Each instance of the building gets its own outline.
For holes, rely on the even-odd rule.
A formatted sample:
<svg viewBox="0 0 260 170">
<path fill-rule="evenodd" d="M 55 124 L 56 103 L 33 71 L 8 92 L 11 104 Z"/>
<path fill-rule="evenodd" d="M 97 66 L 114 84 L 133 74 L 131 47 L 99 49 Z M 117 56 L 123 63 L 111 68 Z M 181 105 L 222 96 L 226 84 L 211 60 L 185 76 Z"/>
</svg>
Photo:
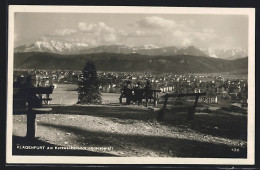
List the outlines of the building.
<svg viewBox="0 0 260 170">
<path fill-rule="evenodd" d="M 198 102 L 202 102 L 206 103 L 217 104 L 218 102 L 218 98 L 216 94 L 207 94 L 207 96 L 203 96 L 199 97 Z"/>
</svg>

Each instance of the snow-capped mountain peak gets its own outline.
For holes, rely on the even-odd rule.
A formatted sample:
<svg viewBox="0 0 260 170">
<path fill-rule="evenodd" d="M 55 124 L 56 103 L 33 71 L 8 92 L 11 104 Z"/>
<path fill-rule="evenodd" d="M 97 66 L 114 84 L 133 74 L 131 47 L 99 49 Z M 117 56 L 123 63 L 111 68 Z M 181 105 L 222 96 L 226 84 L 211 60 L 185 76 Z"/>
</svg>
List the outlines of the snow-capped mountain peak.
<svg viewBox="0 0 260 170">
<path fill-rule="evenodd" d="M 161 48 L 157 46 L 152 44 L 146 44 L 141 46 L 135 47 L 133 48 L 134 50 L 143 49 L 147 50 L 152 49 L 156 49 Z"/>
<path fill-rule="evenodd" d="M 246 57 L 248 56 L 248 53 L 246 49 L 239 48 L 223 49 L 204 48 L 200 48 L 200 50 L 209 56 L 215 58 L 232 59 L 234 59 Z"/>
<path fill-rule="evenodd" d="M 73 43 L 63 42 L 51 40 L 52 41 L 38 41 L 32 44 L 28 44 L 24 46 L 20 46 L 15 48 L 15 52 L 45 52 L 63 54 L 74 54 L 83 49 L 88 48 L 88 44 L 84 43 Z"/>
<path fill-rule="evenodd" d="M 155 49 L 159 48 L 159 47 L 152 44 L 147 44 L 143 46 L 145 50 L 146 49 Z"/>
</svg>

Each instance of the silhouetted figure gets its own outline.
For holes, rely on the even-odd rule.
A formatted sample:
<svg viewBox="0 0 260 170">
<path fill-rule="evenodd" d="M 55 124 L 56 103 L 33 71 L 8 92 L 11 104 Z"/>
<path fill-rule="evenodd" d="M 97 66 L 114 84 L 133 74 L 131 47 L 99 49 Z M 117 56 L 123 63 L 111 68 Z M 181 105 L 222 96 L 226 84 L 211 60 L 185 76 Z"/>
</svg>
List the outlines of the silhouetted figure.
<svg viewBox="0 0 260 170">
<path fill-rule="evenodd" d="M 127 87 L 125 91 L 126 100 L 126 104 L 129 105 L 131 102 L 133 98 L 132 89 L 131 83 L 133 82 L 130 81 L 125 82 L 127 83 Z"/>
<path fill-rule="evenodd" d="M 21 88 L 26 82 L 26 78 L 23 76 L 18 76 L 16 80 L 13 84 L 13 88 Z"/>
<path fill-rule="evenodd" d="M 126 104 L 128 105 L 130 104 L 133 97 L 132 92 L 131 82 L 132 83 L 131 81 L 125 81 L 122 89 L 121 94 L 119 100 L 120 98 L 120 103 L 122 103 L 122 98 L 125 97 L 126 99 Z"/>
<path fill-rule="evenodd" d="M 144 89 L 145 89 L 144 96 L 146 100 L 146 108 L 148 105 L 148 100 L 150 97 L 150 101 L 152 97 L 153 99 L 153 92 L 148 90 L 152 90 L 152 85 L 150 81 L 151 80 L 147 80 L 146 85 Z"/>
<path fill-rule="evenodd" d="M 28 76 L 26 77 L 26 81 L 23 85 L 22 88 L 26 93 L 27 94 L 26 97 L 26 101 L 33 107 L 41 107 L 42 105 L 41 99 L 42 97 L 41 95 L 37 96 L 37 95 L 32 93 L 32 89 L 35 88 L 34 84 L 32 82 L 32 76 Z"/>
<path fill-rule="evenodd" d="M 144 88 L 146 90 L 151 90 L 152 89 L 152 85 L 150 81 L 151 80 L 147 80 L 146 84 Z M 149 91 L 145 91 L 145 97 L 151 98 L 152 97 L 153 93 Z"/>
<path fill-rule="evenodd" d="M 140 85 L 140 82 L 138 82 L 136 87 L 134 89 L 133 102 L 138 102 L 138 106 L 142 101 L 143 95 L 143 91 L 140 89 L 142 89 Z"/>
</svg>

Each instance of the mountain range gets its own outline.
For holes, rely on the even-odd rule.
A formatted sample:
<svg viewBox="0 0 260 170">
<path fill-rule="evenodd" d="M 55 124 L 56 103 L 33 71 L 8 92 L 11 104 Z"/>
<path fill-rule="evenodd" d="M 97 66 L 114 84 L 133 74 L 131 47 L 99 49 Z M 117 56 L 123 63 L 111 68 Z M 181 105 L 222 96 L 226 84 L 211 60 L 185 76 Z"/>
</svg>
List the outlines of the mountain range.
<svg viewBox="0 0 260 170">
<path fill-rule="evenodd" d="M 158 47 L 152 44 L 147 44 L 142 46 L 134 47 L 130 47 L 123 45 L 109 45 L 105 46 L 91 47 L 85 43 L 75 43 L 61 42 L 52 40 L 50 41 L 38 41 L 34 43 L 25 45 L 19 46 L 14 49 L 14 52 L 18 52 L 22 53 L 27 52 L 43 52 L 59 54 L 66 55 L 91 54 L 96 53 L 106 53 L 135 54 L 135 53 L 143 55 L 152 56 L 167 56 L 184 55 L 201 56 L 217 58 L 221 58 L 231 60 L 246 57 L 248 57 L 247 50 L 243 49 L 223 49 L 201 48 L 197 48 L 193 46 L 181 47 L 174 46 L 168 47 Z"/>
<path fill-rule="evenodd" d="M 14 54 L 14 69 L 47 69 L 52 70 L 56 69 L 65 70 L 82 70 L 82 69 L 87 61 L 91 61 L 94 62 L 98 71 L 133 72 L 152 72 L 163 73 L 167 72 L 176 73 L 209 73 L 239 71 L 246 71 L 248 67 L 248 57 L 234 60 L 227 60 L 202 56 L 185 55 L 165 56 L 151 56 L 134 53 L 129 54 L 109 53 L 76 54 L 66 55 L 52 53 L 36 52 L 27 52 L 19 53 L 19 52 Z"/>
</svg>

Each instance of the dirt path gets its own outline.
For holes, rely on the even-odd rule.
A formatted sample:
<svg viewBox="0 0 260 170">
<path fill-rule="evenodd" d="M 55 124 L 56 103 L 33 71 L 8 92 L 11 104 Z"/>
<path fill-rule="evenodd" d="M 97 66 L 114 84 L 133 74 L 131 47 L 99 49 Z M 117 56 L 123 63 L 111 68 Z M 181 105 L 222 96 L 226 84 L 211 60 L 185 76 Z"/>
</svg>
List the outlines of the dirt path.
<svg viewBox="0 0 260 170">
<path fill-rule="evenodd" d="M 246 157 L 246 124 L 247 116 L 227 114 L 227 115 L 208 114 L 196 113 L 194 121 L 186 121 L 185 113 L 173 114 L 167 114 L 165 120 L 160 123 L 156 121 L 156 112 L 141 106 L 113 106 L 101 105 L 99 106 L 61 106 L 53 107 L 53 114 L 41 114 L 37 115 L 37 140 L 47 145 L 73 147 L 69 153 L 60 153 L 66 155 L 75 154 L 84 155 L 103 154 L 108 154 L 112 156 L 137 156 L 146 157 L 148 156 L 157 157 Z M 14 137 L 22 137 L 26 135 L 26 115 L 14 115 L 14 128 L 13 133 Z M 49 151 L 43 154 L 51 155 L 56 153 Z M 19 154 L 23 154 L 22 150 L 15 150 Z M 82 152 L 73 153 L 75 149 Z M 15 145 L 20 141 L 14 140 Z"/>
</svg>

